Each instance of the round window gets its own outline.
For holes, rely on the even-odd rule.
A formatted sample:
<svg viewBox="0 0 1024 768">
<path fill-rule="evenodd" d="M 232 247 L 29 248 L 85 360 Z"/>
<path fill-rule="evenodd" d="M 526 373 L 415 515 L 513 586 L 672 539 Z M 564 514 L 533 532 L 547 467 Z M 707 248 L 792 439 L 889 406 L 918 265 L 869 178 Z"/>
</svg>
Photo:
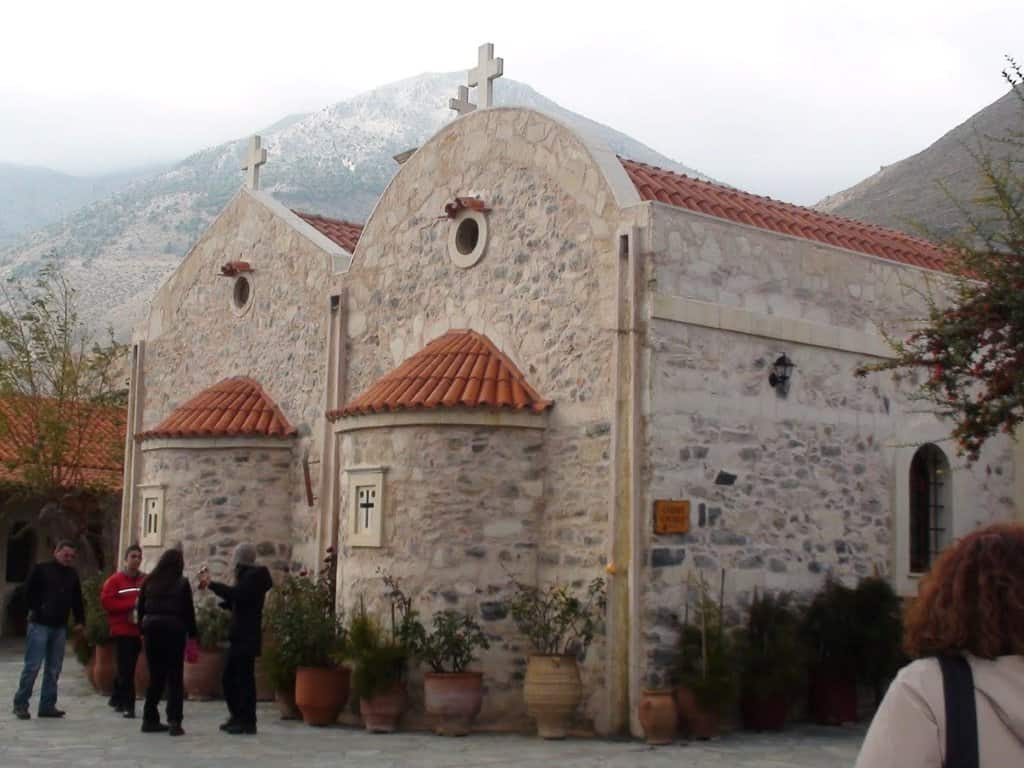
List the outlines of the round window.
<svg viewBox="0 0 1024 768">
<path fill-rule="evenodd" d="M 451 224 L 448 243 L 450 257 L 456 266 L 462 268 L 468 268 L 474 266 L 482 257 L 486 248 L 488 232 L 487 220 L 483 212 L 464 209 L 459 213 Z"/>
<path fill-rule="evenodd" d="M 238 277 L 235 281 L 233 291 L 233 300 L 234 304 L 237 309 L 244 309 L 248 304 L 251 294 L 251 287 L 249 281 L 246 277 Z"/>
</svg>

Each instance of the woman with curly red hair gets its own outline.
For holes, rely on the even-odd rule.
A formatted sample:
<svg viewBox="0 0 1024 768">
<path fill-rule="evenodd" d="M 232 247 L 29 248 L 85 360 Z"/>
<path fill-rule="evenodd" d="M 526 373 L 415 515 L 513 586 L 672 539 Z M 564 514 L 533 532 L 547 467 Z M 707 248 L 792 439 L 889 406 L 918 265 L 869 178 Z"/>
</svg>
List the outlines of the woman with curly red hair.
<svg viewBox="0 0 1024 768">
<path fill-rule="evenodd" d="M 986 768 L 1024 765 L 1024 525 L 1007 523 L 991 525 L 971 533 L 941 555 L 922 582 L 919 595 L 907 611 L 903 646 L 914 662 L 903 668 L 888 690 L 872 722 L 856 764 L 858 768 L 954 767 L 951 760 L 965 759 L 965 764 Z M 959 755 L 946 754 L 950 748 Z"/>
</svg>

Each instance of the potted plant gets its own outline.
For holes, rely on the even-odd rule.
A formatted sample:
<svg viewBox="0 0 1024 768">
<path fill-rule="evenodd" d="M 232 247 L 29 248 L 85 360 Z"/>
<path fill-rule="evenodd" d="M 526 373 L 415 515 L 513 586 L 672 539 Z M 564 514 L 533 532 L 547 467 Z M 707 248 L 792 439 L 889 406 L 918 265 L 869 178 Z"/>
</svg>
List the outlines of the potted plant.
<svg viewBox="0 0 1024 768">
<path fill-rule="evenodd" d="M 116 667 L 114 646 L 110 637 L 106 614 L 102 607 L 100 596 L 103 584 L 106 578 L 106 574 L 96 574 L 82 580 L 82 588 L 85 617 L 84 632 L 73 640 L 76 657 L 86 668 L 88 677 L 97 692 L 110 696 L 113 692 L 113 685 L 116 674 Z"/>
<path fill-rule="evenodd" d="M 638 707 L 638 718 L 644 733 L 646 742 L 650 745 L 662 745 L 671 744 L 675 739 L 677 730 L 678 714 L 674 691 L 670 688 L 654 686 L 644 688 Z"/>
<path fill-rule="evenodd" d="M 528 713 L 537 721 L 539 736 L 548 739 L 565 739 L 569 722 L 576 710 L 582 695 L 578 663 L 583 658 L 599 627 L 606 607 L 606 592 L 604 580 L 596 577 L 588 586 L 582 598 L 565 585 L 554 584 L 544 588 L 532 587 L 512 578 L 513 596 L 506 602 L 509 612 L 519 629 L 527 638 L 533 650 L 528 659 L 524 695 Z"/>
<path fill-rule="evenodd" d="M 857 679 L 863 684 L 872 688 L 875 707 L 879 705 L 890 681 L 907 661 L 901 649 L 903 631 L 902 622 L 902 601 L 886 579 L 875 576 L 861 580 L 854 591 L 853 600 L 857 626 Z"/>
<path fill-rule="evenodd" d="M 313 580 L 303 571 L 297 575 L 288 575 L 269 594 L 267 617 L 270 638 L 264 649 L 264 664 L 280 698 L 287 704 L 291 697 L 307 725 L 323 726 L 334 723 L 348 698 L 351 671 L 342 663 L 347 653 L 347 634 L 340 616 L 335 611 L 332 593 L 325 579 Z"/>
<path fill-rule="evenodd" d="M 435 732 L 440 735 L 462 736 L 467 734 L 482 705 L 483 695 L 482 672 L 467 670 L 478 649 L 489 649 L 489 643 L 478 622 L 467 613 L 446 610 L 436 612 L 432 619 L 432 631 L 425 634 L 415 654 L 432 668 L 424 677 L 425 710 L 436 719 Z"/>
<path fill-rule="evenodd" d="M 409 635 L 402 630 L 411 627 L 410 619 L 403 624 L 396 623 L 392 603 L 392 622 L 390 631 L 384 629 L 379 622 L 367 613 L 364 606 L 353 616 L 349 629 L 351 657 L 354 661 L 353 686 L 367 732 L 392 732 L 397 729 L 398 721 L 406 708 L 406 667 L 410 652 Z"/>
<path fill-rule="evenodd" d="M 193 662 L 186 663 L 184 667 L 184 689 L 189 700 L 198 701 L 206 701 L 222 696 L 222 679 L 224 664 L 224 645 L 227 641 L 230 617 L 228 612 L 219 606 L 216 597 L 209 595 L 198 602 L 196 609 L 196 621 L 198 632 L 198 658 Z"/>
<path fill-rule="evenodd" d="M 804 660 L 799 638 L 799 615 L 790 594 L 760 594 L 755 590 L 745 625 L 736 631 L 734 645 L 740 680 L 740 711 L 744 727 L 750 730 L 783 730 L 794 692 L 801 689 L 804 681 Z"/>
<path fill-rule="evenodd" d="M 824 724 L 838 724 L 857 720 L 857 692 L 859 632 L 854 591 L 829 577 L 812 600 L 804 614 L 800 629 L 801 638 L 808 656 L 809 668 L 808 704 L 809 714 L 814 721 Z"/>
<path fill-rule="evenodd" d="M 703 574 L 699 577 L 697 588 L 697 601 L 692 624 L 689 610 L 690 580 L 688 575 L 685 605 L 675 672 L 677 708 L 681 729 L 697 739 L 707 739 L 719 734 L 721 718 L 730 711 L 735 701 L 736 679 L 731 641 L 723 625 L 724 570 L 718 605 L 711 597 Z"/>
</svg>

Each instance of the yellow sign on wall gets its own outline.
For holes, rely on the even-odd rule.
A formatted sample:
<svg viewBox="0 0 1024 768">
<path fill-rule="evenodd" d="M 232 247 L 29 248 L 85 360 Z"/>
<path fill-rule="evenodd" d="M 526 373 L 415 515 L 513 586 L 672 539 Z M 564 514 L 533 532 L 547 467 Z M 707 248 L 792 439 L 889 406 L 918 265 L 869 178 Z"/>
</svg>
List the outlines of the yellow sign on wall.
<svg viewBox="0 0 1024 768">
<path fill-rule="evenodd" d="M 655 500 L 654 505 L 654 533 L 659 534 L 670 534 L 687 533 L 690 528 L 690 500 Z"/>
</svg>

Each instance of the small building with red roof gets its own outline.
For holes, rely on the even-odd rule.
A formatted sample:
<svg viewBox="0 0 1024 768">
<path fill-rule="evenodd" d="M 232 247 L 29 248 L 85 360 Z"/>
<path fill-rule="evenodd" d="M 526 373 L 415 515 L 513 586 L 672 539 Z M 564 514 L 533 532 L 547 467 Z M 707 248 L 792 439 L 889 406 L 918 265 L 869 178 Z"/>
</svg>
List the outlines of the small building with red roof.
<svg viewBox="0 0 1024 768">
<path fill-rule="evenodd" d="M 933 243 L 631 161 L 539 112 L 518 108 L 480 108 L 460 116 L 407 156 L 363 226 L 287 209 L 258 188 L 243 187 L 163 285 L 135 339 L 125 479 L 124 537 L 143 540 L 149 562 L 165 547 L 181 542 L 190 567 L 204 561 L 223 576 L 234 544 L 250 540 L 278 576 L 287 568 L 317 568 L 333 552 L 338 607 L 383 611 L 382 571 L 398 577 L 423 614 L 450 607 L 478 614 L 493 643 L 480 657 L 488 688 L 480 722 L 485 727 L 527 723 L 520 690 L 525 642 L 504 607 L 513 577 L 527 584 L 584 583 L 603 575 L 610 581 L 608 623 L 584 661 L 581 724 L 607 734 L 628 727 L 642 687 L 665 684 L 689 576 L 696 570 L 723 587 L 730 612 L 758 590 L 814 591 L 829 575 L 846 582 L 881 572 L 904 594 L 914 594 L 921 570 L 953 538 L 987 521 L 1014 516 L 1011 442 L 993 440 L 975 466 L 961 466 L 947 441 L 951 427 L 915 404 L 913 383 L 879 374 L 857 379 L 854 369 L 891 354 L 883 332 L 900 333 L 925 310 L 927 292 L 943 285 L 948 255 Z"/>
</svg>

